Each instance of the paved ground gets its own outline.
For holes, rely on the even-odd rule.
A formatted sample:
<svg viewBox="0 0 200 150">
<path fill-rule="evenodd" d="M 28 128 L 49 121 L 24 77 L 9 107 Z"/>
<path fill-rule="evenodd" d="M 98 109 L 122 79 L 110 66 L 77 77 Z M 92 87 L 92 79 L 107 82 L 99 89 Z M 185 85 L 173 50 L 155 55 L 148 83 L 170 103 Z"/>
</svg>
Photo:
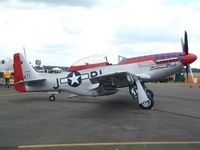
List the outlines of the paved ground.
<svg viewBox="0 0 200 150">
<path fill-rule="evenodd" d="M 106 97 L 67 99 L 68 93 L 62 93 L 57 96 L 57 100 L 49 103 L 47 93 L 27 93 L 23 94 L 15 92 L 13 88 L 6 89 L 0 85 L 0 149 L 4 150 L 13 149 L 31 149 L 35 150 L 42 149 L 48 149 L 52 150 L 56 149 L 85 150 L 91 149 L 106 150 L 119 150 L 136 149 L 141 150 L 152 149 L 163 149 L 161 150 L 176 149 L 184 150 L 193 149 L 200 149 L 200 89 L 196 88 L 179 87 L 162 83 L 164 84 L 151 84 L 147 85 L 155 92 L 155 106 L 153 110 L 148 111 L 140 110 L 132 100 L 126 87 L 115 95 Z"/>
</svg>

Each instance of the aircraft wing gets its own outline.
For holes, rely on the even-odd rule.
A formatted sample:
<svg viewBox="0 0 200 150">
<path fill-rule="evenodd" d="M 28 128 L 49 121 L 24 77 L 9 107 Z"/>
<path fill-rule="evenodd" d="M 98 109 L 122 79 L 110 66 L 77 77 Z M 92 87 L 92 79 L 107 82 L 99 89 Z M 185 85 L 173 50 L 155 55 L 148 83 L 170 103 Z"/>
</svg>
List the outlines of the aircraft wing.
<svg viewBox="0 0 200 150">
<path fill-rule="evenodd" d="M 124 87 L 128 86 L 129 82 L 127 77 L 130 75 L 141 80 L 147 80 L 151 78 L 151 76 L 147 74 L 131 74 L 128 72 L 118 72 L 111 74 L 92 78 L 90 80 L 93 84 L 98 83 L 100 83 L 111 84 L 117 88 Z"/>
<path fill-rule="evenodd" d="M 127 78 L 127 73 L 125 72 L 121 72 L 119 73 L 117 72 L 112 74 L 106 75 L 105 75 L 97 77 L 92 78 L 89 80 L 93 83 L 91 84 L 102 83 L 107 83 L 112 84 L 116 86 L 117 84 L 117 87 L 124 87 L 128 85 Z"/>
</svg>

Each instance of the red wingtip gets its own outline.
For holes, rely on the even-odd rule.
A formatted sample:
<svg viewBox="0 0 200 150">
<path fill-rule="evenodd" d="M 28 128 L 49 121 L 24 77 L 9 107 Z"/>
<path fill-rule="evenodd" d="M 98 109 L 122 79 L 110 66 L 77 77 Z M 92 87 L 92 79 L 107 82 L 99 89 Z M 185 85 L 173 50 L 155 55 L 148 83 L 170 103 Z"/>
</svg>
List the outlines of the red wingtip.
<svg viewBox="0 0 200 150">
<path fill-rule="evenodd" d="M 15 53 L 17 54 L 14 54 L 14 81 L 15 89 L 20 92 L 25 92 L 26 90 L 25 86 L 26 85 L 22 84 L 17 85 L 16 83 L 20 81 L 24 80 L 23 75 L 22 68 L 21 66 L 22 62 L 21 62 L 19 53 Z"/>
</svg>

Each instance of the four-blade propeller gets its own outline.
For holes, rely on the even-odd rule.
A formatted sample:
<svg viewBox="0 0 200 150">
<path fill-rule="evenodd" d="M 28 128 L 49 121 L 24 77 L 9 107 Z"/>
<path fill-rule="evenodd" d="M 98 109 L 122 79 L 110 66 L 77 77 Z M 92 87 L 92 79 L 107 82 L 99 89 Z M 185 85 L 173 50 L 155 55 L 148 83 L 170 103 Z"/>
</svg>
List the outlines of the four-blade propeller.
<svg viewBox="0 0 200 150">
<path fill-rule="evenodd" d="M 182 49 L 184 53 L 184 55 L 188 55 L 189 48 L 188 45 L 188 38 L 186 30 L 184 36 L 184 42 L 182 38 L 181 39 Z M 186 63 L 185 67 L 186 66 L 185 72 L 186 70 L 187 81 L 188 79 L 188 73 L 190 70 L 190 72 L 192 79 L 192 80 L 194 84 L 194 79 L 191 67 L 190 68 L 190 63 Z"/>
</svg>

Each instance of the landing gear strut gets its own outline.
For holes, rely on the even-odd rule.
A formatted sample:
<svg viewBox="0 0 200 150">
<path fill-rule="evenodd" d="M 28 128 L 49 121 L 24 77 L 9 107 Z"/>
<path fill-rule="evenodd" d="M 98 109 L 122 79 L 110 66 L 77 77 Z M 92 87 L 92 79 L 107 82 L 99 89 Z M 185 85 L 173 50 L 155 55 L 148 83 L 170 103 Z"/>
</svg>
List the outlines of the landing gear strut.
<svg viewBox="0 0 200 150">
<path fill-rule="evenodd" d="M 134 100 L 138 100 L 138 92 L 137 87 L 134 81 L 133 85 L 130 85 L 129 87 L 129 91 L 131 95 Z"/>
<path fill-rule="evenodd" d="M 142 109 L 151 109 L 153 107 L 154 103 L 154 98 L 153 100 L 154 95 L 152 91 L 146 87 L 144 83 L 142 83 L 137 79 L 132 82 L 132 83 L 129 87 L 129 91 L 134 100 L 137 100 L 139 104 L 139 107 Z"/>
<path fill-rule="evenodd" d="M 146 94 L 150 94 L 152 98 L 154 97 L 154 93 L 150 89 L 147 88 L 146 85 L 143 82 L 141 84 L 143 86 L 144 89 L 145 90 Z M 147 96 L 148 96 L 148 95 Z"/>
</svg>

